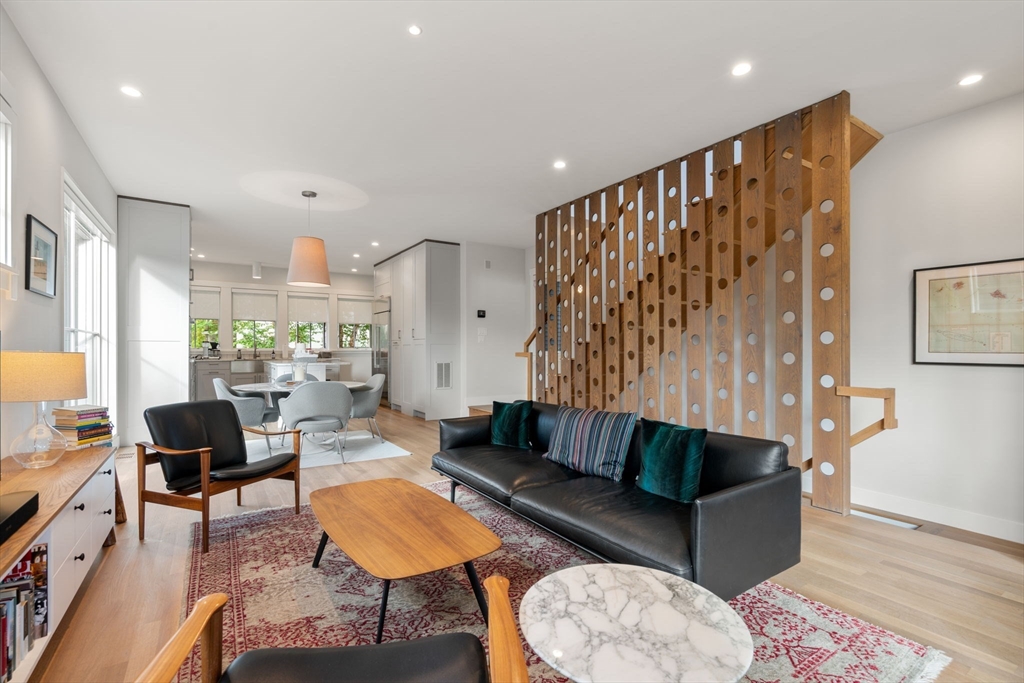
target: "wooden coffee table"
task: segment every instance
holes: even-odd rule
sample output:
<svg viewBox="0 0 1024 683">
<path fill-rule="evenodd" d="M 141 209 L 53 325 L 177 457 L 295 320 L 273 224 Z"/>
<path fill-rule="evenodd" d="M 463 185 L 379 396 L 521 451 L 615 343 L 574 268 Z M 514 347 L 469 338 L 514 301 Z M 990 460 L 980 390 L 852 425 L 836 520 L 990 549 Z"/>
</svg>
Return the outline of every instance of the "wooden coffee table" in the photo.
<svg viewBox="0 0 1024 683">
<path fill-rule="evenodd" d="M 463 563 L 486 624 L 488 608 L 472 561 L 498 549 L 502 543 L 498 537 L 465 511 L 429 490 L 403 479 L 390 478 L 347 484 L 316 490 L 310 494 L 311 506 L 324 531 L 312 566 L 317 568 L 329 538 L 358 565 L 368 573 L 384 582 L 376 639 L 380 644 L 391 581 L 421 575 Z"/>
</svg>

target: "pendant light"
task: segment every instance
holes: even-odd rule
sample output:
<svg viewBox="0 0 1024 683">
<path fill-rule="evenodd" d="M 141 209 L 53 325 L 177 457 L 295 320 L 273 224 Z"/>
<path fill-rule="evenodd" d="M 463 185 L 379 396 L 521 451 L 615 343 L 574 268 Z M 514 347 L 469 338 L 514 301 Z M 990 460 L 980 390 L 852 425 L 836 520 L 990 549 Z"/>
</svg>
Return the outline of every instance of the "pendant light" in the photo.
<svg viewBox="0 0 1024 683">
<path fill-rule="evenodd" d="M 331 283 L 324 242 L 322 239 L 310 236 L 294 238 L 292 247 L 286 283 L 291 286 L 322 287 L 329 287 Z M 311 232 L 311 199 L 317 196 L 315 191 L 306 190 L 302 192 L 302 196 L 307 198 L 307 233 Z"/>
</svg>

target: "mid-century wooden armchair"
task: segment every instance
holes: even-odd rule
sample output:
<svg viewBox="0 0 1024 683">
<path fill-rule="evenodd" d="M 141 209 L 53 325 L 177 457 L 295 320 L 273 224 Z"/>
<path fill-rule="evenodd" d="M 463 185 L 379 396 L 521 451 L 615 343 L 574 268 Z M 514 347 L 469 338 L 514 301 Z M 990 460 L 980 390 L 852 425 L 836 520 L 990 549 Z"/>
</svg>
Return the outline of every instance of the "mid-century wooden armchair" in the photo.
<svg viewBox="0 0 1024 683">
<path fill-rule="evenodd" d="M 488 630 L 489 658 L 485 657 L 480 641 L 469 633 L 453 633 L 376 645 L 322 648 L 267 648 L 244 652 L 222 672 L 222 610 L 229 597 L 222 593 L 208 595 L 197 602 L 191 614 L 138 679 L 136 683 L 170 683 L 199 639 L 203 683 L 302 683 L 319 680 L 324 683 L 430 681 L 488 683 L 488 667 L 490 683 L 529 683 L 526 663 L 508 595 L 509 582 L 504 576 L 490 576 L 484 583 L 490 601 Z"/>
<path fill-rule="evenodd" d="M 145 539 L 145 504 L 149 502 L 200 511 L 202 515 L 202 553 L 209 551 L 209 497 L 232 490 L 237 490 L 237 504 L 241 506 L 241 487 L 270 478 L 294 480 L 295 512 L 299 513 L 300 488 L 299 451 L 301 437 L 299 429 L 274 432 L 241 426 L 234 406 L 228 401 L 215 400 L 162 405 L 149 408 L 144 414 L 153 442 L 137 442 L 139 505 L 139 540 Z M 263 460 L 248 463 L 243 430 L 264 436 L 290 434 L 293 438 L 293 452 L 273 455 Z M 159 462 L 169 493 L 146 490 L 146 466 Z"/>
</svg>

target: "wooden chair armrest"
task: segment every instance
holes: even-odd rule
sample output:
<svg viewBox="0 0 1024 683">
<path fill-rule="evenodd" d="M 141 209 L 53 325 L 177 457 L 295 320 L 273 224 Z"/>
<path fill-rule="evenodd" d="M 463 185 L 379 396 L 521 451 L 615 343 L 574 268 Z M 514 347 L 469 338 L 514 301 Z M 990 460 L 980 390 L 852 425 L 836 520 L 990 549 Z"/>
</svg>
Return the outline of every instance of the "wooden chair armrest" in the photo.
<svg viewBox="0 0 1024 683">
<path fill-rule="evenodd" d="M 290 434 L 296 434 L 301 433 L 301 430 L 295 429 L 280 431 L 268 431 L 253 427 L 243 426 L 242 429 L 247 432 L 264 436 L 272 436 Z"/>
<path fill-rule="evenodd" d="M 212 451 L 212 449 L 208 447 L 186 450 L 177 450 L 153 444 L 149 442 L 137 442 L 136 446 L 140 447 L 165 455 L 192 455 L 199 454 L 203 451 Z"/>
<path fill-rule="evenodd" d="M 190 615 L 137 679 L 137 683 L 169 683 L 174 680 L 180 668 L 192 650 L 197 640 L 203 635 L 201 659 L 203 670 L 203 681 L 214 681 L 219 680 L 221 665 L 222 610 L 229 598 L 224 593 L 215 593 L 202 598 L 197 602 Z"/>
<path fill-rule="evenodd" d="M 506 577 L 496 575 L 485 579 L 484 585 L 488 595 L 489 622 L 488 627 L 490 683 L 529 683 L 529 679 L 523 647 L 519 637 L 508 594 L 509 582 Z"/>
</svg>

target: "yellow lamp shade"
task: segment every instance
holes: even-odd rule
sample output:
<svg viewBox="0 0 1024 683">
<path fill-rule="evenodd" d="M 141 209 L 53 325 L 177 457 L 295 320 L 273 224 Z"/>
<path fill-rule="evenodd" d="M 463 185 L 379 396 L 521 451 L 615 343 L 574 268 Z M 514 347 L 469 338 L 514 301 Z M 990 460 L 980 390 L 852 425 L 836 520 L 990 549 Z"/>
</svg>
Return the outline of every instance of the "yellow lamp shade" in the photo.
<svg viewBox="0 0 1024 683">
<path fill-rule="evenodd" d="M 293 241 L 287 277 L 287 284 L 292 286 L 329 287 L 331 283 L 326 254 L 324 240 L 313 237 L 296 237 Z"/>
<path fill-rule="evenodd" d="M 86 368 L 85 354 L 72 352 L 43 352 L 1 351 L 0 356 L 0 402 L 35 402 L 78 399 L 87 397 Z"/>
</svg>

